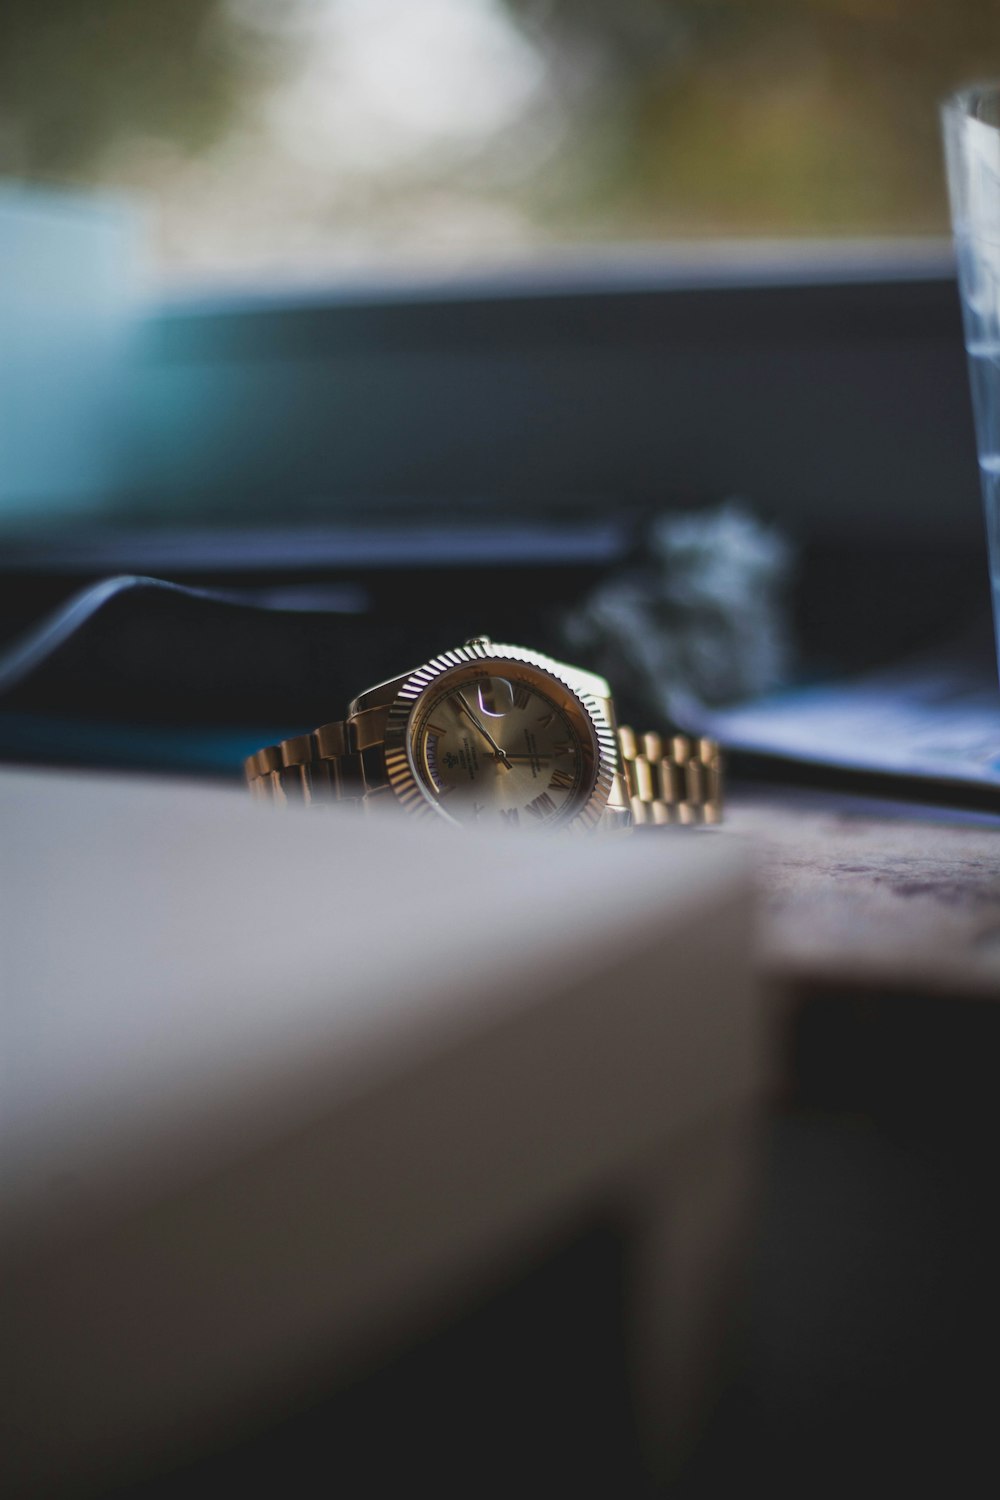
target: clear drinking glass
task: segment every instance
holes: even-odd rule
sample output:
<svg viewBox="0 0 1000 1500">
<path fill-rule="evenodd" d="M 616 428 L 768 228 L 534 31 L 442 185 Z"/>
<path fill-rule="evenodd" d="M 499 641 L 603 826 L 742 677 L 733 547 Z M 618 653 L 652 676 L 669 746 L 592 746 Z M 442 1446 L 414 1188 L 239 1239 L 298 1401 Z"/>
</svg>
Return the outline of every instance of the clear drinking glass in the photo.
<svg viewBox="0 0 1000 1500">
<path fill-rule="evenodd" d="M 967 87 L 949 98 L 942 107 L 947 172 L 981 476 L 985 511 L 994 621 L 1000 656 L 1000 80 Z"/>
</svg>

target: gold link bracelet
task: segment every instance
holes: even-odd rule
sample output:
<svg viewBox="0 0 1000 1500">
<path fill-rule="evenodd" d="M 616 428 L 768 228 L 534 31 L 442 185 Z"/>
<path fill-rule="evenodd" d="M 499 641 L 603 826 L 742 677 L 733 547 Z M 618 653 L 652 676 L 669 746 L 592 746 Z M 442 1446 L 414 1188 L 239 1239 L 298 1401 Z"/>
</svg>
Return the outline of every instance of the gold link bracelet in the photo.
<svg viewBox="0 0 1000 1500">
<path fill-rule="evenodd" d="M 713 740 L 673 734 L 666 742 L 655 730 L 637 736 L 630 726 L 624 725 L 617 730 L 619 751 L 634 827 L 716 824 L 722 820 L 722 786 L 720 746 Z M 350 747 L 354 738 L 351 722 L 338 720 L 307 735 L 297 736 L 256 752 L 245 761 L 245 775 L 252 794 L 279 803 L 328 800 L 357 803 L 379 787 L 367 781 L 360 749 Z"/>
</svg>

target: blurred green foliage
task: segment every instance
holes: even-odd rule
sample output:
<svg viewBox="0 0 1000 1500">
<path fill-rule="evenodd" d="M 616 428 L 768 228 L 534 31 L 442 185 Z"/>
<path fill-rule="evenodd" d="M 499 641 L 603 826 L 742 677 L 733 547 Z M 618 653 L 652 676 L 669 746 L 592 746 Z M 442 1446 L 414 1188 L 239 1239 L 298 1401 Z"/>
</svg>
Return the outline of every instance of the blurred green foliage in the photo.
<svg viewBox="0 0 1000 1500">
<path fill-rule="evenodd" d="M 963 81 L 1000 72 L 1000 0 L 499 0 L 545 65 L 550 108 L 565 117 L 557 150 L 520 172 L 480 161 L 481 180 L 509 199 L 549 238 L 643 238 L 669 234 L 943 232 L 947 225 L 937 114 L 939 99 Z M 248 110 L 261 90 L 291 68 L 296 16 L 331 0 L 168 0 L 3 0 L 0 10 L 0 173 L 32 179 L 105 180 L 113 149 L 137 140 L 168 142 L 171 149 L 197 158 Z"/>
<path fill-rule="evenodd" d="M 125 138 L 143 137 L 170 140 L 193 152 L 206 147 L 226 126 L 263 59 L 240 46 L 218 0 L 2 0 L 0 7 L 0 172 L 23 177 L 67 180 L 99 175 L 104 152 Z"/>
<path fill-rule="evenodd" d="M 945 232 L 948 224 L 938 125 L 938 102 L 962 82 L 1000 74 L 1000 3 L 996 0 L 612 0 L 504 0 L 526 30 L 550 49 L 589 51 L 603 58 L 603 80 L 580 119 L 578 174 L 590 182 L 587 216 L 594 226 L 624 219 L 638 236 L 679 229 L 689 232 Z M 553 194 L 553 204 L 572 220 L 578 208 Z"/>
</svg>

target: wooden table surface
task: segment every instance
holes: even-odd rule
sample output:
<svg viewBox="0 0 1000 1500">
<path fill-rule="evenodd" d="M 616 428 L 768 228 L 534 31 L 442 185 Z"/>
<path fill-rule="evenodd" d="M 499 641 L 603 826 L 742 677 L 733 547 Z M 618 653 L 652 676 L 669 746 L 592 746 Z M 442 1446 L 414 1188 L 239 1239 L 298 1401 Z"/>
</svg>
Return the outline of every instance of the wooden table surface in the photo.
<svg viewBox="0 0 1000 1500">
<path fill-rule="evenodd" d="M 735 794 L 727 811 L 727 829 L 752 843 L 759 869 L 763 963 L 769 976 L 796 989 L 837 986 L 1000 1000 L 1000 819 L 979 821 L 954 813 L 815 796 L 779 788 Z"/>
</svg>

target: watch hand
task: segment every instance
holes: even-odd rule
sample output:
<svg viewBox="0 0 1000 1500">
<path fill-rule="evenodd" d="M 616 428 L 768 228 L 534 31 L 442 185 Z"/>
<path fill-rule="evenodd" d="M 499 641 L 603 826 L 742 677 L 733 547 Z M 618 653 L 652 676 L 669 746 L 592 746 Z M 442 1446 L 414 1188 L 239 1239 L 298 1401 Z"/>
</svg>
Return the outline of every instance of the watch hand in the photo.
<svg viewBox="0 0 1000 1500">
<path fill-rule="evenodd" d="M 473 724 L 492 748 L 497 759 L 509 769 L 511 768 L 511 763 L 503 749 L 496 742 L 471 708 L 463 695 L 460 691 L 456 696 Z"/>
</svg>

